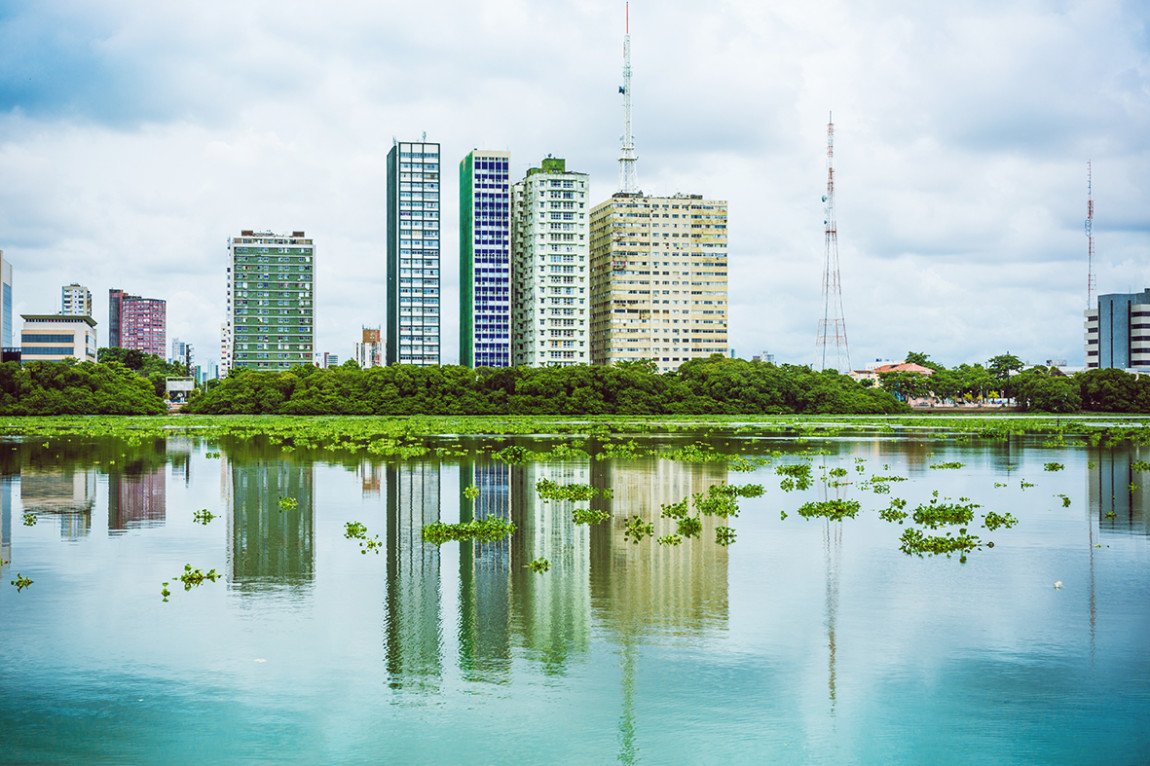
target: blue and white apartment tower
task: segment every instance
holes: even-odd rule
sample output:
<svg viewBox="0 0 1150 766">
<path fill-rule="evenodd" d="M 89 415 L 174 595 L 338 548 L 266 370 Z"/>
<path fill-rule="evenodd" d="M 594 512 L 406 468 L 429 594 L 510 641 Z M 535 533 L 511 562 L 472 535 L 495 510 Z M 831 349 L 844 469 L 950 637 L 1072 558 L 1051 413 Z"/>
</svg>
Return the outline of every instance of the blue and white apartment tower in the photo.
<svg viewBox="0 0 1150 766">
<path fill-rule="evenodd" d="M 460 162 L 460 259 L 460 365 L 468 367 L 508 367 L 511 363 L 511 277 L 509 152 L 474 150 Z"/>
<path fill-rule="evenodd" d="M 1095 306 L 1087 309 L 1085 313 L 1085 367 L 1090 368 L 1112 368 L 1141 371 L 1150 371 L 1150 287 L 1140 293 L 1099 295 Z"/>
<path fill-rule="evenodd" d="M 387 330 L 386 358 L 388 364 L 439 365 L 440 358 L 440 144 L 423 142 L 395 142 L 387 157 L 387 294 L 386 298 Z"/>
<path fill-rule="evenodd" d="M 0 346 L 6 349 L 12 347 L 12 332 L 13 328 L 12 317 L 12 289 L 13 277 L 11 263 L 3 258 L 3 254 L 0 250 L 0 321 L 2 325 L 0 329 Z"/>
</svg>

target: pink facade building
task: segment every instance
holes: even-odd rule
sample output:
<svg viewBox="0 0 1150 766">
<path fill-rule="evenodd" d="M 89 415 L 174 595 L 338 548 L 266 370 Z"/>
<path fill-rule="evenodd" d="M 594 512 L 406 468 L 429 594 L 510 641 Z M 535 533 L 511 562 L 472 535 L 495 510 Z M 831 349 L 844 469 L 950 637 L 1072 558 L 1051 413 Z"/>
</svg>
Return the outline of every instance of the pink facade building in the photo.
<svg viewBox="0 0 1150 766">
<path fill-rule="evenodd" d="M 163 357 L 166 352 L 166 301 L 161 299 L 151 299 L 127 294 L 121 290 L 111 289 L 109 293 L 109 346 L 133 349 Z"/>
</svg>

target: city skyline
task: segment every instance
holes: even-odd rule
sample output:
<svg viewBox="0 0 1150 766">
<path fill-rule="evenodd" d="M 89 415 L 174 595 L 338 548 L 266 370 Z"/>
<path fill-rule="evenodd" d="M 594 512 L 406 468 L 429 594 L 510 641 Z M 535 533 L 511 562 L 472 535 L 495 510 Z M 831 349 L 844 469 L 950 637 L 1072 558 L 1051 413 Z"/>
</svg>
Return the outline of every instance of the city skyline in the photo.
<svg viewBox="0 0 1150 766">
<path fill-rule="evenodd" d="M 845 309 L 855 364 L 916 349 L 952 365 L 1011 351 L 1029 360 L 1082 359 L 1082 312 L 1086 302 L 1086 162 L 1093 160 L 1098 294 L 1135 292 L 1150 284 L 1150 217 L 1142 182 L 1150 163 L 1139 146 L 1150 120 L 1144 92 L 1150 59 L 1139 33 L 1150 13 L 1133 2 L 1060 6 L 1014 3 L 941 9 L 823 4 L 798 9 L 734 3 L 706 13 L 693 3 L 631 4 L 634 127 L 641 190 L 650 195 L 693 193 L 730 201 L 730 346 L 743 358 L 767 348 L 779 362 L 809 363 L 819 310 L 826 112 L 835 113 L 837 205 Z M 94 290 L 94 317 L 107 317 L 106 289 L 119 285 L 169 301 L 169 333 L 192 343 L 201 362 L 214 358 L 225 301 L 220 240 L 243 228 L 306 230 L 324 243 L 316 347 L 348 359 L 361 326 L 383 324 L 385 160 L 393 136 L 406 141 L 427 131 L 450 169 L 475 147 L 511 150 L 513 179 L 550 152 L 589 174 L 591 205 L 606 201 L 617 187 L 624 10 L 622 1 L 542 8 L 513 3 L 447 4 L 433 32 L 415 23 L 415 9 L 328 9 L 284 15 L 280 7 L 255 3 L 239 12 L 217 3 L 132 14 L 115 6 L 32 7 L 0 16 L 7 45 L 0 89 L 1 250 L 15 270 L 14 315 L 54 311 L 60 286 L 76 280 Z M 441 353 L 445 363 L 458 361 L 457 205 L 447 203 L 442 220 Z M 441 199 L 458 199 L 458 179 L 444 173 Z M 418 88 L 400 75 L 415 63 L 427 65 Z M 539 30 L 564 28 L 565 44 L 553 46 Z M 683 111 L 683 95 L 707 108 Z"/>
</svg>

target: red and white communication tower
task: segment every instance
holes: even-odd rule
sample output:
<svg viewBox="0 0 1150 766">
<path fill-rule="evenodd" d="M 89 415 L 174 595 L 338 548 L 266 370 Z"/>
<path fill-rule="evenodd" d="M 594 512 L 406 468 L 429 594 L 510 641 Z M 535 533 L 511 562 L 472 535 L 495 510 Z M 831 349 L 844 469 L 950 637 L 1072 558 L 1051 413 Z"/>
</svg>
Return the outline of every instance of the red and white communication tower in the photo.
<svg viewBox="0 0 1150 766">
<path fill-rule="evenodd" d="M 837 242 L 837 227 L 835 218 L 834 203 L 833 139 L 834 135 L 833 117 L 829 117 L 827 128 L 827 166 L 828 172 L 827 191 L 823 199 L 825 206 L 825 254 L 822 289 L 824 308 L 823 316 L 819 321 L 816 342 L 816 365 L 817 370 L 834 369 L 845 374 L 851 370 L 842 300 L 841 280 Z"/>
<path fill-rule="evenodd" d="M 1085 221 L 1085 231 L 1088 241 L 1088 267 L 1087 290 L 1087 309 L 1093 308 L 1094 296 L 1096 287 L 1094 267 L 1094 257 L 1093 216 L 1092 183 L 1092 162 L 1088 160 L 1088 198 L 1087 217 Z"/>
</svg>

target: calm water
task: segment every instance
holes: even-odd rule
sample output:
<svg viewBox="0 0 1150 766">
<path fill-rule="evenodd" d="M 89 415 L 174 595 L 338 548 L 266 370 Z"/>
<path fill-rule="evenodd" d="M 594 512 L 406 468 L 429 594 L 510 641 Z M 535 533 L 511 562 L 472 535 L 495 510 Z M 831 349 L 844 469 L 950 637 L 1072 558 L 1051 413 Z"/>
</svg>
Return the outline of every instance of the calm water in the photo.
<svg viewBox="0 0 1150 766">
<path fill-rule="evenodd" d="M 54 440 L 0 444 L 3 547 L 0 594 L 0 763 L 1110 763 L 1150 762 L 1150 498 L 1131 462 L 1150 459 L 1146 448 L 1045 447 L 1037 440 L 953 443 L 908 438 L 791 442 L 751 438 L 725 442 L 750 454 L 789 453 L 752 472 L 653 458 L 507 466 L 482 457 L 386 462 L 346 454 L 288 453 L 250 443 L 209 443 L 174 438 L 135 445 Z M 910 511 L 934 492 L 1018 517 L 1013 530 L 970 530 L 996 545 L 958 558 L 916 558 L 899 552 L 900 527 L 877 517 L 892 497 L 906 499 Z M 660 507 L 724 482 L 765 484 L 764 496 L 740 501 L 736 544 L 718 547 L 709 521 L 702 538 L 675 548 L 624 541 L 622 517 L 635 513 L 656 521 Z M 571 524 L 571 502 L 540 502 L 533 488 L 540 477 L 611 488 L 614 521 L 592 529 Z M 423 523 L 509 515 L 519 530 L 504 544 L 420 543 Z M 774 469 L 810 447 L 833 452 L 811 457 L 815 475 L 842 466 L 844 486 L 783 492 Z M 837 496 L 861 500 L 864 513 L 843 523 L 803 519 L 794 512 L 803 502 Z M 186 592 L 174 579 L 187 563 L 223 578 Z M 382 546 L 366 554 L 342 533 L 348 521 L 361 521 Z M 858 485 L 872 474 L 908 476 L 881 495 Z M 524 565 L 543 556 L 551 571 L 537 575 Z M 35 581 L 22 591 L 8 584 L 19 572 Z M 201 508 L 220 517 L 203 526 L 192 517 Z M 665 437 L 638 442 L 666 447 L 688 443 Z M 965 464 L 957 471 L 929 467 L 950 460 Z M 298 507 L 280 510 L 280 497 L 296 498 Z M 462 495 L 469 484 L 481 490 L 473 502 Z"/>
</svg>

